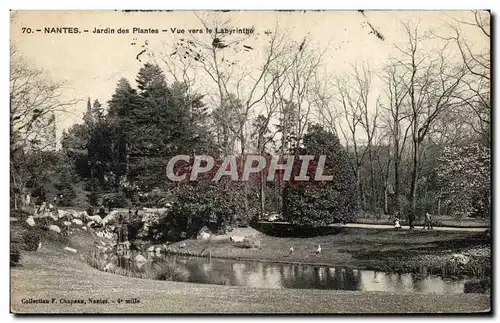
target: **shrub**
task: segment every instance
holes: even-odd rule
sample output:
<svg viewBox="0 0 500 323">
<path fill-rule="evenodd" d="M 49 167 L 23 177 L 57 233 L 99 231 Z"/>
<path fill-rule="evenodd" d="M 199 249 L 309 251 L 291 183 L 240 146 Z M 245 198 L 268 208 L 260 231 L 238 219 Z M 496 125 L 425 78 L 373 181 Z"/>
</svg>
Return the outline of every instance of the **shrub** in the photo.
<svg viewBox="0 0 500 323">
<path fill-rule="evenodd" d="M 483 279 L 476 279 L 468 281 L 464 284 L 464 293 L 489 293 L 491 288 L 491 282 L 490 278 L 485 278 Z"/>
<path fill-rule="evenodd" d="M 39 233 L 34 231 L 28 231 L 23 234 L 23 240 L 25 247 L 26 251 L 36 251 L 38 248 L 41 241 L 41 237 Z"/>
<path fill-rule="evenodd" d="M 214 230 L 214 231 L 225 225 L 231 225 L 239 219 L 245 218 L 244 206 L 242 202 L 244 198 L 243 192 L 237 183 L 215 183 L 203 182 L 198 182 L 181 185 L 174 193 L 174 200 L 171 211 L 162 219 L 158 225 L 158 230 L 167 233 L 163 236 L 168 239 L 177 240 L 181 238 L 180 232 L 185 232 L 185 237 L 194 237 L 202 227 L 206 226 Z"/>
<path fill-rule="evenodd" d="M 103 196 L 103 204 L 112 208 L 125 208 L 129 206 L 129 201 L 124 194 L 120 193 L 108 193 Z"/>
<path fill-rule="evenodd" d="M 10 266 L 16 266 L 20 264 L 21 258 L 21 246 L 19 243 L 11 242 L 10 247 Z"/>
</svg>

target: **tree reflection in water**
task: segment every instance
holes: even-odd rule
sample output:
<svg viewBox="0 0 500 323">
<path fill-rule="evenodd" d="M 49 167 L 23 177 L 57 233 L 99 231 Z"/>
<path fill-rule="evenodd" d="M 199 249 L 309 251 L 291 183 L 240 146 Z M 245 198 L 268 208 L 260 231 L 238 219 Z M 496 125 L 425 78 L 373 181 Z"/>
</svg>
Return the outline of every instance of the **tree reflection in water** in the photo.
<svg viewBox="0 0 500 323">
<path fill-rule="evenodd" d="M 444 280 L 440 277 L 434 276 L 423 276 L 419 277 L 409 274 L 388 273 L 346 268 L 330 268 L 322 266 L 315 266 L 288 264 L 237 261 L 213 258 L 205 258 L 169 255 L 160 257 L 150 258 L 147 264 L 142 268 L 138 268 L 133 262 L 134 257 L 123 258 L 119 256 L 118 265 L 124 268 L 140 271 L 162 272 L 163 279 L 200 283 L 253 287 L 270 288 L 321 289 L 398 292 L 447 293 L 463 293 L 464 285 L 464 280 Z"/>
</svg>

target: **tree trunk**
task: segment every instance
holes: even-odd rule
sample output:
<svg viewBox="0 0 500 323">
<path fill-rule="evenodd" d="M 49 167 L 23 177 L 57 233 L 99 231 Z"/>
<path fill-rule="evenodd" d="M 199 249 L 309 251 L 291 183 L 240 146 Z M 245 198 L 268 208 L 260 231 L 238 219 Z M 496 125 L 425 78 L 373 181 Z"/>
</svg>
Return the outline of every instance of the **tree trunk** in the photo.
<svg viewBox="0 0 500 323">
<path fill-rule="evenodd" d="M 265 184 L 265 180 L 261 175 L 260 178 L 260 205 L 259 220 L 260 220 L 264 213 L 265 209 L 265 194 L 264 190 Z"/>
<path fill-rule="evenodd" d="M 439 217 L 441 214 L 441 197 L 438 198 L 437 211 L 437 216 Z"/>
<path fill-rule="evenodd" d="M 417 193 L 417 184 L 418 174 L 419 160 L 419 156 L 418 152 L 420 148 L 420 143 L 418 140 L 414 140 L 413 148 L 412 161 L 412 167 L 410 193 L 411 204 L 413 216 L 415 216 L 416 207 Z"/>
<path fill-rule="evenodd" d="M 389 183 L 385 182 L 384 189 L 384 214 L 389 214 L 388 199 L 388 184 Z"/>
<path fill-rule="evenodd" d="M 394 186 L 395 202 L 394 211 L 396 212 L 400 212 L 399 199 L 400 190 L 399 169 L 399 157 L 400 153 L 399 148 L 399 126 L 398 122 L 395 123 L 396 127 L 395 133 L 394 148 L 395 151 L 394 156 Z"/>
</svg>

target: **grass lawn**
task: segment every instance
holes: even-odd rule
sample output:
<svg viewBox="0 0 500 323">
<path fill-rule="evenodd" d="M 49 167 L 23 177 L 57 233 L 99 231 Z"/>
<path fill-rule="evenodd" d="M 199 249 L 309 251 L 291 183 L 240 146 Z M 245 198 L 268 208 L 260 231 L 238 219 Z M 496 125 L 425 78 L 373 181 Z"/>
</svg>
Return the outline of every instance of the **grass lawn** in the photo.
<svg viewBox="0 0 500 323">
<path fill-rule="evenodd" d="M 179 252 L 199 256 L 204 249 L 203 255 L 207 256 L 210 249 L 213 257 L 241 259 L 254 259 L 259 260 L 292 263 L 322 264 L 326 265 L 362 268 L 364 261 L 356 256 L 369 252 L 377 252 L 414 251 L 434 253 L 438 251 L 451 252 L 476 245 L 486 245 L 488 240 L 483 232 L 451 232 L 419 230 L 376 230 L 353 228 L 343 228 L 340 233 L 331 235 L 303 238 L 283 238 L 259 234 L 260 248 L 244 248 L 236 245 L 227 240 L 219 240 L 211 241 L 190 239 L 175 243 L 169 246 Z M 322 252 L 316 256 L 315 251 L 318 244 L 322 246 Z M 293 255 L 289 256 L 289 250 L 293 245 L 294 249 Z M 187 245 L 183 248 L 179 248 L 183 244 Z"/>
</svg>

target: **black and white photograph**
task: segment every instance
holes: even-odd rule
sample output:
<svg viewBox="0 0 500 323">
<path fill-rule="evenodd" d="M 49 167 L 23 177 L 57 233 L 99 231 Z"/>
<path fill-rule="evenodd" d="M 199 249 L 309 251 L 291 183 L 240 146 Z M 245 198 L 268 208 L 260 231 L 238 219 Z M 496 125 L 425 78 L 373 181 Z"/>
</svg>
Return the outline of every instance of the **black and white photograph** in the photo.
<svg viewBox="0 0 500 323">
<path fill-rule="evenodd" d="M 14 314 L 420 314 L 492 314 L 492 185 L 491 12 L 487 10 L 11 10 L 9 55 L 10 191 L 10 312 Z"/>
</svg>

